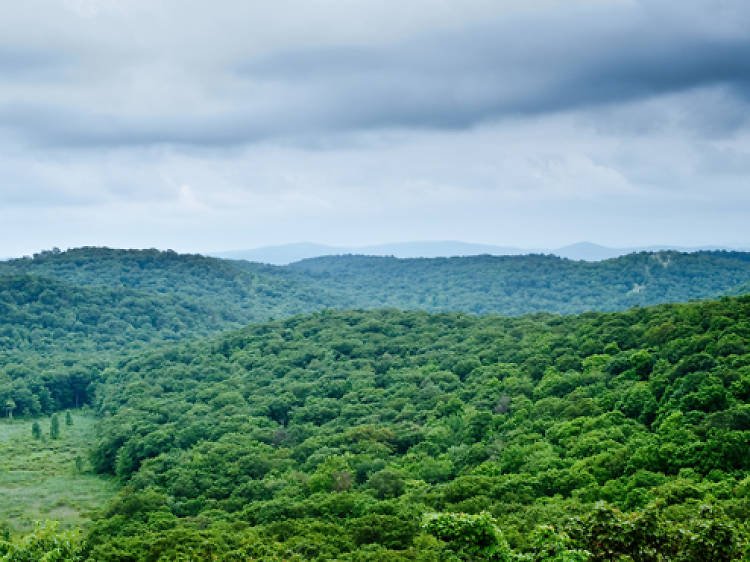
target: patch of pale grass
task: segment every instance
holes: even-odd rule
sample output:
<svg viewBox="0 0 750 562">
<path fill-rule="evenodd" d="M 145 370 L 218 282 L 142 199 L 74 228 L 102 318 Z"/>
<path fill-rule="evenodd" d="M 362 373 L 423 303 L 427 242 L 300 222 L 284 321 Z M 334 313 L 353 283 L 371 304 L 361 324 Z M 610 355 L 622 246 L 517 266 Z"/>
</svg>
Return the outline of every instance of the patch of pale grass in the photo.
<svg viewBox="0 0 750 562">
<path fill-rule="evenodd" d="M 72 413 L 73 426 L 65 426 L 65 416 L 58 414 L 60 425 L 60 438 L 56 440 L 49 439 L 49 417 L 35 420 L 0 420 L 0 525 L 7 524 L 14 533 L 23 533 L 32 530 L 36 520 L 58 520 L 62 528 L 80 527 L 117 492 L 119 486 L 112 480 L 93 474 L 87 460 L 88 450 L 95 437 L 95 418 L 78 411 Z M 39 423 L 44 439 L 33 439 L 32 434 L 32 425 L 34 421 Z M 81 472 L 77 469 L 76 457 L 82 460 Z"/>
</svg>

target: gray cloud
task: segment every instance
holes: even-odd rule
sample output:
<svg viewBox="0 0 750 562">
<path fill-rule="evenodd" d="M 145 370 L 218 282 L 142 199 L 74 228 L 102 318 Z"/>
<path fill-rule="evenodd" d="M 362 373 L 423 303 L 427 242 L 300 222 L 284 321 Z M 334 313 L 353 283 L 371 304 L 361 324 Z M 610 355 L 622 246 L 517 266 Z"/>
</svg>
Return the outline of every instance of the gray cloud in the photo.
<svg viewBox="0 0 750 562">
<path fill-rule="evenodd" d="M 380 48 L 363 49 L 333 48 L 281 54 L 245 65 L 241 70 L 248 80 L 274 80 L 292 91 L 299 82 L 315 85 L 291 110 L 291 116 L 305 122 L 297 113 L 300 107 L 320 125 L 346 128 L 388 126 L 464 127 L 507 115 L 532 114 L 638 99 L 713 85 L 723 85 L 741 97 L 750 94 L 750 38 L 718 38 L 661 34 L 659 29 L 639 29 L 632 26 L 614 30 L 596 30 L 597 22 L 567 18 L 561 28 L 548 29 L 549 25 L 529 21 L 529 28 L 504 25 L 466 29 L 460 33 L 438 34 Z M 544 37 L 543 46 L 527 42 L 527 35 Z M 594 32 L 582 35 L 580 27 L 594 27 Z"/>
<path fill-rule="evenodd" d="M 59 53 L 38 49 L 26 49 L 9 46 L 4 48 L 0 47 L 0 75 L 4 81 L 13 80 L 21 80 L 33 78 L 49 77 L 51 72 L 59 75 L 67 59 Z"/>
<path fill-rule="evenodd" d="M 97 36 L 103 51 L 89 53 L 90 58 L 78 62 L 79 72 L 67 81 L 64 76 L 46 86 L 62 95 L 43 97 L 33 90 L 26 96 L 0 98 L 0 124 L 25 139 L 42 144 L 74 146 L 134 146 L 154 144 L 229 145 L 297 135 L 395 127 L 449 129 L 469 127 L 495 119 L 619 103 L 710 86 L 723 86 L 731 103 L 744 111 L 750 98 L 750 34 L 733 28 L 737 21 L 749 20 L 750 5 L 738 1 L 722 3 L 734 10 L 707 14 L 689 6 L 680 19 L 663 19 L 664 2 L 561 5 L 556 9 L 481 22 L 469 21 L 458 27 L 417 30 L 389 41 L 360 43 L 342 38 L 332 44 L 246 45 L 245 51 L 218 38 L 213 57 L 207 56 L 204 45 L 193 44 L 188 36 L 177 34 L 178 44 L 148 56 L 142 48 L 123 52 Z M 711 121 L 714 128 L 736 128 L 736 122 Z M 19 69 L 24 64 L 7 56 Z M 102 63 L 109 55 L 111 66 Z"/>
</svg>

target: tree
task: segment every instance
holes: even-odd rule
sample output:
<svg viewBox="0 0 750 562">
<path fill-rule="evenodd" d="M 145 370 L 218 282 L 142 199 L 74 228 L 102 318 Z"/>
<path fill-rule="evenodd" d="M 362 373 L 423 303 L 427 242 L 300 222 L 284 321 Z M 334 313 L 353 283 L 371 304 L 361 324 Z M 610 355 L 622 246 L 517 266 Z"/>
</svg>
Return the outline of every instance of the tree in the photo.
<svg viewBox="0 0 750 562">
<path fill-rule="evenodd" d="M 42 438 L 41 437 L 41 430 L 38 422 L 34 421 L 32 425 L 32 434 L 33 438 L 38 439 Z"/>
<path fill-rule="evenodd" d="M 6 411 L 7 413 L 7 417 L 12 420 L 13 418 L 13 411 L 14 411 L 16 407 L 16 403 L 15 402 L 12 398 L 8 398 L 8 399 L 5 404 Z"/>
<path fill-rule="evenodd" d="M 374 489 L 378 498 L 381 499 L 396 497 L 402 494 L 405 488 L 405 483 L 398 472 L 390 468 L 386 468 L 375 473 L 368 481 L 368 487 Z"/>
<path fill-rule="evenodd" d="M 422 527 L 426 531 L 447 544 L 448 549 L 454 553 L 459 560 L 488 560 L 500 562 L 510 561 L 513 557 L 512 552 L 493 517 L 488 513 L 484 512 L 476 515 L 457 513 L 444 513 L 428 515 L 426 520 Z"/>
<path fill-rule="evenodd" d="M 53 414 L 50 421 L 50 439 L 59 439 L 59 422 L 57 414 Z"/>
</svg>

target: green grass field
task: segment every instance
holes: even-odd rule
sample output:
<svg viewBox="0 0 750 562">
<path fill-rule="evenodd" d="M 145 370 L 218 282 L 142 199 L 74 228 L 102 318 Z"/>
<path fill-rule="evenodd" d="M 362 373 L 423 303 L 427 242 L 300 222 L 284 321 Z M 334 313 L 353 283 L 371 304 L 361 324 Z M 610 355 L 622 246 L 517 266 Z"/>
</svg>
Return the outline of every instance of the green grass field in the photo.
<svg viewBox="0 0 750 562">
<path fill-rule="evenodd" d="M 33 529 L 35 520 L 59 520 L 61 528 L 83 527 L 95 511 L 117 492 L 118 486 L 114 481 L 92 474 L 87 459 L 87 450 L 94 437 L 95 417 L 72 411 L 73 426 L 66 426 L 64 413 L 58 414 L 60 422 L 60 437 L 55 440 L 49 438 L 50 418 L 37 418 L 43 439 L 33 439 L 32 434 L 33 420 L 0 420 L 0 520 L 0 526 L 8 526 L 13 533 L 23 533 Z"/>
</svg>

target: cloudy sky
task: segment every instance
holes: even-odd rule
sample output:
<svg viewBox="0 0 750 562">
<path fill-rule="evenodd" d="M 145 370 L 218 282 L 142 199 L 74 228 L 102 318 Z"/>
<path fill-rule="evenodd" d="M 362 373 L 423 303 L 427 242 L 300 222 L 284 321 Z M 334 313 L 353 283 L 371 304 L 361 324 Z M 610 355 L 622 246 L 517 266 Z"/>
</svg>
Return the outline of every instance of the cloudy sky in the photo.
<svg viewBox="0 0 750 562">
<path fill-rule="evenodd" d="M 365 0 L 215 0 L 25 0 L 0 6 L 0 256 L 20 255 L 44 248 L 89 245 L 172 248 L 181 251 L 229 250 L 300 241 L 355 245 L 407 240 L 457 240 L 529 247 L 554 247 L 583 240 L 618 246 L 657 244 L 749 244 L 750 233 L 750 3 L 745 0 Z"/>
</svg>

